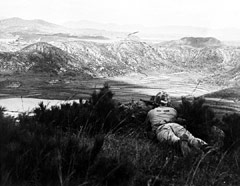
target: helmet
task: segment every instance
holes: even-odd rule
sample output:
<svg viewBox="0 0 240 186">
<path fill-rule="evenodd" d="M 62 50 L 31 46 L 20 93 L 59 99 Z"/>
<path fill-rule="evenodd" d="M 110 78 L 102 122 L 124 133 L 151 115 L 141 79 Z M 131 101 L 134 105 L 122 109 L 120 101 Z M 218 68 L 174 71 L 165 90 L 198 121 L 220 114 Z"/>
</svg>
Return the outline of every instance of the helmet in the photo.
<svg viewBox="0 0 240 186">
<path fill-rule="evenodd" d="M 162 91 L 158 93 L 155 97 L 154 102 L 160 105 L 164 105 L 164 106 L 168 105 L 171 101 L 169 96 L 166 92 Z"/>
</svg>

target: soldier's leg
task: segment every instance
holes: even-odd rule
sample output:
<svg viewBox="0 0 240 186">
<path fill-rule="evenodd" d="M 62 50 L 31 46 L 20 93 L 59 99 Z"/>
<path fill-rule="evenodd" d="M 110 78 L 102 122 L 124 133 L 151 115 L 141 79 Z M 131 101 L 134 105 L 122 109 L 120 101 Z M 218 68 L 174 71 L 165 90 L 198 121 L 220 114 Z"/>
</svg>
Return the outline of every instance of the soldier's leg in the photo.
<svg viewBox="0 0 240 186">
<path fill-rule="evenodd" d="M 169 125 L 165 124 L 161 126 L 157 129 L 156 134 L 157 132 L 157 139 L 161 142 L 166 142 L 170 144 L 173 144 L 179 141 L 181 139 L 177 136 L 176 136 L 174 132 Z"/>
<path fill-rule="evenodd" d="M 199 150 L 201 149 L 201 146 L 206 145 L 207 145 L 207 143 L 199 138 L 194 137 L 189 131 L 182 126 L 176 123 L 170 123 L 166 125 L 169 125 L 171 127 L 177 137 L 178 136 L 180 138 L 184 135 L 185 137 L 186 135 L 188 139 L 188 143 L 196 149 Z"/>
<path fill-rule="evenodd" d="M 184 141 L 181 137 L 183 137 L 176 132 L 176 131 L 180 131 L 182 128 L 176 125 L 172 125 L 166 124 L 165 125 L 160 127 L 157 133 L 157 139 L 162 142 L 166 142 L 171 145 L 174 145 L 177 151 L 181 152 L 184 157 L 185 157 L 189 154 L 191 150 L 188 145 L 188 139 Z M 177 134 L 179 135 L 176 135 Z"/>
</svg>

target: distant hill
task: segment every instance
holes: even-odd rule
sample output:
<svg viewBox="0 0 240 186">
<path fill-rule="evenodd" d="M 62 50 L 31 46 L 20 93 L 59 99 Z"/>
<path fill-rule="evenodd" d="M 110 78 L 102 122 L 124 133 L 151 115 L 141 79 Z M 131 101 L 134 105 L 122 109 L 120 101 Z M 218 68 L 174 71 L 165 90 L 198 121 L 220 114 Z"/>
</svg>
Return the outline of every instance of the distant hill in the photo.
<svg viewBox="0 0 240 186">
<path fill-rule="evenodd" d="M 12 18 L 0 20 L 0 28 L 2 32 L 7 32 L 11 33 L 18 32 L 32 32 L 37 33 L 41 32 L 46 33 L 50 33 L 65 32 L 68 30 L 62 26 L 47 22 L 43 20 L 35 19 L 37 20 L 25 20 L 17 17 L 13 17 L 15 18 Z"/>
<path fill-rule="evenodd" d="M 182 45 L 189 46 L 199 48 L 209 47 L 220 46 L 222 45 L 221 41 L 215 38 L 211 37 L 184 37 L 179 40 L 176 40 L 164 42 L 165 45 L 170 47 L 173 46 L 179 45 L 180 46 L 184 46 Z"/>
<path fill-rule="evenodd" d="M 7 34 L 8 34 L 8 38 L 19 37 L 24 40 L 29 41 L 29 38 L 33 40 L 36 40 L 36 38 L 40 38 L 39 34 L 52 34 L 53 36 L 57 36 L 66 37 L 66 39 L 72 36 L 79 37 L 81 37 L 78 39 L 91 39 L 100 40 L 104 39 L 122 37 L 126 37 L 127 33 L 122 32 L 118 31 L 109 31 L 105 29 L 96 29 L 92 28 L 84 27 L 69 28 L 61 25 L 59 25 L 42 20 L 38 19 L 31 20 L 27 20 L 16 17 L 5 19 L 0 20 L 0 39 Z M 43 35 L 42 35 L 41 38 L 45 36 Z"/>
<path fill-rule="evenodd" d="M 231 100 L 231 99 L 235 101 L 236 102 L 240 102 L 240 85 L 239 85 L 237 86 L 236 86 L 220 90 L 220 91 L 213 92 L 205 95 L 206 97 L 213 98 L 226 99 Z"/>
<path fill-rule="evenodd" d="M 213 37 L 218 38 L 223 41 L 240 41 L 240 37 L 239 35 L 240 29 L 232 28 L 220 28 L 216 29 L 203 27 L 187 26 L 178 26 L 174 25 L 166 26 L 152 27 L 141 25 L 136 25 L 132 24 L 122 25 L 111 23 L 102 23 L 86 20 L 80 20 L 78 21 L 70 21 L 63 24 L 65 27 L 82 29 L 85 28 L 99 30 L 103 30 L 111 32 L 124 32 L 126 33 L 138 31 L 138 36 L 145 39 L 163 41 L 176 40 L 180 38 L 187 37 Z"/>
<path fill-rule="evenodd" d="M 102 36 L 108 38 L 124 38 L 130 33 L 134 32 L 138 32 L 137 36 L 143 39 L 155 41 L 163 41 L 176 40 L 179 38 L 188 37 L 188 39 L 191 37 L 215 37 L 220 39 L 223 41 L 240 41 L 239 29 L 230 28 L 218 29 L 213 29 L 201 27 L 187 26 L 178 26 L 174 25 L 170 26 L 150 27 L 142 25 L 120 25 L 112 23 L 100 23 L 86 20 L 76 21 L 70 21 L 60 25 L 37 19 L 33 20 L 27 20 L 16 17 L 12 17 L 14 18 L 0 19 L 0 31 L 10 33 L 18 33 L 18 34 L 22 32 L 27 33 L 66 33 L 75 35 Z"/>
<path fill-rule="evenodd" d="M 202 47 L 215 46 L 219 46 L 221 45 L 221 41 L 215 38 L 211 37 L 184 37 L 185 38 L 181 38 L 182 44 L 187 45 L 189 45 L 195 47 Z"/>
<path fill-rule="evenodd" d="M 208 30 L 210 29 L 200 27 L 184 26 L 170 26 L 152 27 L 148 27 L 143 25 L 135 24 L 129 24 L 123 25 L 111 23 L 102 23 L 91 21 L 85 20 L 82 20 L 78 21 L 70 21 L 63 24 L 64 26 L 77 29 L 81 29 L 85 28 L 98 30 L 102 30 L 110 32 L 119 32 L 130 33 L 138 31 L 137 37 L 138 36 L 141 38 L 152 40 L 167 40 L 180 38 L 182 37 L 191 35 L 196 36 L 208 36 Z"/>
</svg>

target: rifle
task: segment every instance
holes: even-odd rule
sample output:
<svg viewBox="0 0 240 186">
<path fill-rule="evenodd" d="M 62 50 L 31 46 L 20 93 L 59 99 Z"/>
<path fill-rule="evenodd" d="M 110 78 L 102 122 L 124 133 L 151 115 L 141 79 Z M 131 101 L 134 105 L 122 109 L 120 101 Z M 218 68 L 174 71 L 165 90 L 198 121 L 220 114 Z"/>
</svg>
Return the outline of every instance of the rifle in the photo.
<svg viewBox="0 0 240 186">
<path fill-rule="evenodd" d="M 159 104 L 153 101 L 149 100 L 140 99 L 140 101 L 144 102 L 148 107 L 148 105 L 155 106 L 159 106 Z"/>
</svg>

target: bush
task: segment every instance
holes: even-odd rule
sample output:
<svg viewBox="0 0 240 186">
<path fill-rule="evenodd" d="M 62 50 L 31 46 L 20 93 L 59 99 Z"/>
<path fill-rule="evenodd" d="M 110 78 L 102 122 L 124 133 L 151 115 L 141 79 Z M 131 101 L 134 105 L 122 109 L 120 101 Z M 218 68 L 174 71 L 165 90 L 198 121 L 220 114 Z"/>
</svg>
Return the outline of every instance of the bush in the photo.
<svg viewBox="0 0 240 186">
<path fill-rule="evenodd" d="M 113 131 L 115 134 L 115 132 L 119 134 L 133 137 L 138 138 L 145 138 L 148 126 L 145 123 L 146 117 L 149 110 L 150 109 L 146 107 L 138 102 L 133 102 L 133 101 L 126 104 L 122 105 L 119 106 L 118 110 L 118 114 L 120 117 L 121 122 L 120 123 Z"/>
<path fill-rule="evenodd" d="M 6 183 L 5 185 L 12 184 L 23 185 L 78 185 L 84 183 L 88 183 L 94 185 L 104 185 L 108 184 L 113 185 L 120 185 L 124 183 L 128 184 L 132 179 L 134 175 L 134 166 L 128 161 L 119 160 L 116 156 L 109 157 L 104 154 L 98 157 L 103 148 L 104 136 L 98 135 L 94 138 L 84 137 L 83 135 L 79 136 L 71 132 L 71 130 L 65 132 L 60 129 L 35 121 L 25 115 L 22 115 L 18 127 L 11 122 L 5 123 L 7 125 L 0 125 L 6 129 L 0 131 L 1 141 L 0 147 L 1 147 L 0 155 L 1 177 L 0 184 Z M 9 175 L 7 183 L 3 180 L 3 175 Z M 5 120 L 4 116 L 1 121 Z"/>
<path fill-rule="evenodd" d="M 9 173 L 9 178 L 12 182 L 17 184 L 25 182 L 45 185 L 49 184 L 54 185 L 61 185 L 69 183 L 76 180 L 80 183 L 85 181 L 88 170 L 93 164 L 103 145 L 103 137 L 99 137 L 95 138 L 95 142 L 89 139 L 85 141 L 83 137 L 79 137 L 73 134 L 67 133 L 63 133 L 56 129 L 48 128 L 42 125 L 32 123 L 32 126 L 24 125 L 26 126 L 14 126 L 14 130 L 10 129 L 0 132 L 1 137 L 5 131 L 6 137 L 3 144 L 1 140 L 1 175 Z"/>
<path fill-rule="evenodd" d="M 11 183 L 18 185 L 59 185 L 64 186 L 73 185 L 119 185 L 135 186 L 144 185 L 225 185 L 237 185 L 239 182 L 239 166 L 240 160 L 238 155 L 239 149 L 235 154 L 229 155 L 220 151 L 211 151 L 201 155 L 184 158 L 179 155 L 171 146 L 160 143 L 154 143 L 143 136 L 145 129 L 143 122 L 145 120 L 148 109 L 143 108 L 139 103 L 133 103 L 122 105 L 116 105 L 112 95 L 109 92 L 109 87 L 105 86 L 99 92 L 95 92 L 94 99 L 90 99 L 87 104 L 75 103 L 72 105 L 66 104 L 48 109 L 42 104 L 35 110 L 36 116 L 31 117 L 26 115 L 19 116 L 20 123 L 16 126 L 13 119 L 0 114 L 1 119 L 0 142 L 0 163 L 1 175 L 0 185 Z M 184 100 L 179 110 L 180 114 L 193 124 L 192 133 L 205 129 L 202 124 L 211 126 L 214 121 L 210 111 L 204 106 L 202 101 L 196 100 L 192 102 Z M 109 111 L 113 112 L 116 116 L 111 116 L 118 121 L 105 126 L 104 130 L 99 129 L 99 124 L 107 124 L 106 117 L 110 116 Z M 239 117 L 235 116 L 224 120 L 227 127 L 230 122 L 234 133 L 235 122 Z M 95 135 L 94 139 L 87 131 L 89 126 L 93 127 L 92 131 L 96 132 L 105 132 L 108 134 L 100 135 Z M 110 109 L 102 111 L 98 104 L 102 104 Z M 107 102 L 101 102 L 102 99 L 107 99 Z M 79 130 L 86 131 L 80 134 Z M 109 96 L 104 98 L 104 94 Z M 7 183 L 6 178 L 10 180 Z"/>
<path fill-rule="evenodd" d="M 16 130 L 14 119 L 11 117 L 4 116 L 5 107 L 0 107 L 0 172 L 1 170 L 0 179 L 0 183 L 3 181 L 4 177 L 2 171 L 4 168 L 5 158 L 9 157 L 8 156 L 7 150 L 13 146 L 15 145 L 13 143 L 12 146 L 8 147 L 5 145 L 8 144 L 15 136 L 17 131 Z"/>
<path fill-rule="evenodd" d="M 52 106 L 51 109 L 46 109 L 46 106 L 41 103 L 40 102 L 39 107 L 34 110 L 35 115 L 32 119 L 49 127 L 56 127 L 65 131 L 71 130 L 75 131 L 79 131 L 84 125 L 87 121 L 90 116 L 91 111 L 91 107 L 87 106 L 74 102 L 72 105 L 67 103 L 68 104 L 61 104 L 60 107 L 56 106 Z"/>
<path fill-rule="evenodd" d="M 224 143 L 226 148 L 228 148 L 235 144 L 237 145 L 237 142 L 240 142 L 240 135 L 239 137 L 240 131 L 240 115 L 236 113 L 234 113 L 229 115 L 227 114 L 222 118 L 223 124 L 223 129 L 225 133 L 225 143 Z"/>
<path fill-rule="evenodd" d="M 205 101 L 205 99 L 201 97 L 199 98 L 194 98 L 191 102 L 185 98 L 182 98 L 182 102 L 178 108 L 177 109 L 179 116 L 185 119 L 186 119 L 186 127 L 193 135 L 202 139 L 206 141 L 209 141 L 211 134 L 211 126 L 215 123 L 216 123 L 215 119 L 215 115 L 213 111 L 209 108 L 209 106 L 204 105 Z"/>
<path fill-rule="evenodd" d="M 96 122 L 92 122 L 91 126 L 87 126 L 90 127 L 90 132 L 92 133 L 107 132 L 111 130 L 113 128 L 119 123 L 120 119 L 118 114 L 117 105 L 113 98 L 114 95 L 110 89 L 109 85 L 106 82 L 102 88 L 101 88 L 99 92 L 94 91 L 92 95 L 91 94 L 90 102 L 92 105 L 93 110 L 92 111 L 92 117 L 95 121 Z"/>
<path fill-rule="evenodd" d="M 109 132 L 112 129 L 116 127 L 119 123 L 121 119 L 121 112 L 117 106 L 116 102 L 113 99 L 113 94 L 108 84 L 104 84 L 103 88 L 98 91 L 94 91 L 89 100 L 87 100 L 85 104 L 75 102 L 71 105 L 72 104 L 62 104 L 60 107 L 56 106 L 52 106 L 51 109 L 46 109 L 46 106 L 41 103 L 40 102 L 39 107 L 34 110 L 35 116 L 31 119 L 50 127 L 55 127 L 60 128 L 64 131 L 71 130 L 77 132 L 83 129 L 89 134 L 94 135 L 100 133 L 100 132 L 105 133 Z"/>
</svg>

